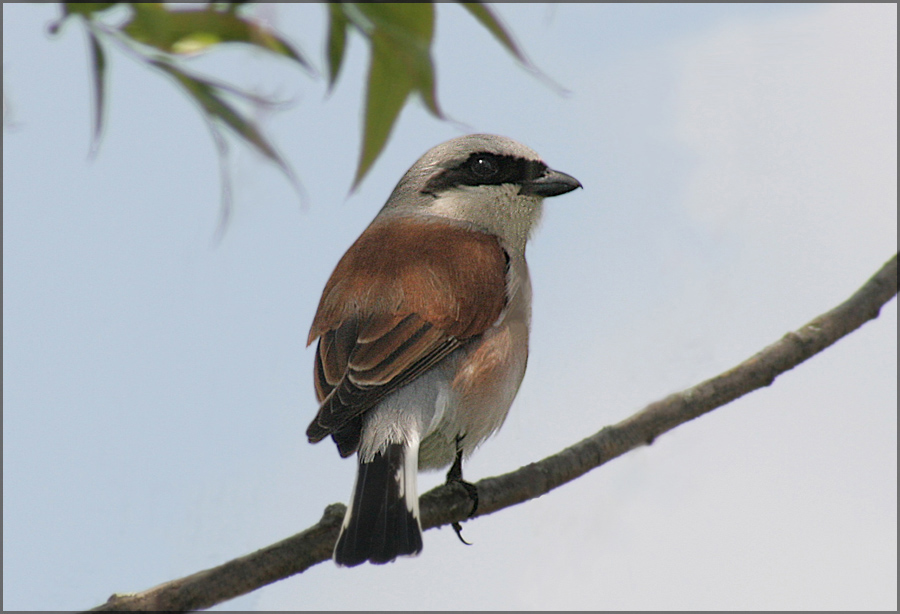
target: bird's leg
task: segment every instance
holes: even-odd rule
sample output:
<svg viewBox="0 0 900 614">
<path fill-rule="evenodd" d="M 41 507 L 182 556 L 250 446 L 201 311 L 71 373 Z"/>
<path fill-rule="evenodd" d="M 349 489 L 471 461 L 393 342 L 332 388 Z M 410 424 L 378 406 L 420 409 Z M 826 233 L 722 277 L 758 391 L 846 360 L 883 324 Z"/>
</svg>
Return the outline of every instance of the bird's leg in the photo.
<svg viewBox="0 0 900 614">
<path fill-rule="evenodd" d="M 456 435 L 456 446 L 457 450 L 456 459 L 447 474 L 446 484 L 457 483 L 461 485 L 466 491 L 473 505 L 468 517 L 469 518 L 473 517 L 477 511 L 479 499 L 477 489 L 475 485 L 464 480 L 462 476 L 462 467 L 463 451 L 461 445 L 464 435 Z"/>
<path fill-rule="evenodd" d="M 457 451 L 456 458 L 447 474 L 446 485 L 454 483 L 461 485 L 464 489 L 472 502 L 472 508 L 468 516 L 469 519 L 474 516 L 477 510 L 479 501 L 477 489 L 475 485 L 465 481 L 462 476 L 462 463 L 463 453 L 461 443 L 464 435 L 456 435 L 456 445 Z M 462 528 L 458 521 L 451 524 L 459 539 L 466 545 L 472 545 L 464 539 L 461 534 Z"/>
</svg>

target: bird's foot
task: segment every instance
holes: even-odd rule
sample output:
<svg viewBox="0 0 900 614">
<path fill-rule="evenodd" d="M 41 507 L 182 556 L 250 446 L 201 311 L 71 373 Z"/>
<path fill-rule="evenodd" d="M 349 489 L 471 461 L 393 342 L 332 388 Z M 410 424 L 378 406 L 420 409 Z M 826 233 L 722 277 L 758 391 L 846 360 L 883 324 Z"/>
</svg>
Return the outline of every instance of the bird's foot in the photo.
<svg viewBox="0 0 900 614">
<path fill-rule="evenodd" d="M 477 488 L 474 484 L 466 481 L 462 478 L 462 450 L 460 449 L 453 464 L 447 474 L 446 485 L 458 484 L 464 488 L 469 498 L 472 502 L 472 508 L 466 518 L 472 518 L 477 512 L 479 500 Z M 460 522 L 454 521 L 451 525 L 460 541 L 468 546 L 472 544 L 466 541 L 461 535 L 462 529 Z"/>
</svg>

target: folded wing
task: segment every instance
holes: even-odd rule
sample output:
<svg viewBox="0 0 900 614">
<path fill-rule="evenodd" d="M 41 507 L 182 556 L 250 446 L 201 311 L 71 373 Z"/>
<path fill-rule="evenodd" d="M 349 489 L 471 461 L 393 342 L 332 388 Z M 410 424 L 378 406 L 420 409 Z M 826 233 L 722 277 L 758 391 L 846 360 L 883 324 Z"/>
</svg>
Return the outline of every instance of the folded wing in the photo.
<svg viewBox="0 0 900 614">
<path fill-rule="evenodd" d="M 497 322 L 507 302 L 506 288 L 508 257 L 495 237 L 442 219 L 408 218 L 372 223 L 341 259 L 325 288 L 310 332 L 309 343 L 319 338 L 315 362 L 314 381 L 320 409 L 306 432 L 311 443 L 331 435 L 343 456 L 348 456 L 358 449 L 363 415 L 391 392 L 404 386 Z"/>
</svg>

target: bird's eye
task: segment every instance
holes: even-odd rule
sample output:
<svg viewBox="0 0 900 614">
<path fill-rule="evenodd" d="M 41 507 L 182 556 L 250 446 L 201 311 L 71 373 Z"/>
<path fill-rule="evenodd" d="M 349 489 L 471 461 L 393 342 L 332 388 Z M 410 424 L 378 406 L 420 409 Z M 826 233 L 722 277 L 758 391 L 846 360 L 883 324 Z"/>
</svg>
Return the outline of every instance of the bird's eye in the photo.
<svg viewBox="0 0 900 614">
<path fill-rule="evenodd" d="M 496 160 L 490 156 L 478 156 L 471 161 L 471 169 L 474 175 L 481 179 L 487 179 L 497 174 L 499 166 Z"/>
</svg>

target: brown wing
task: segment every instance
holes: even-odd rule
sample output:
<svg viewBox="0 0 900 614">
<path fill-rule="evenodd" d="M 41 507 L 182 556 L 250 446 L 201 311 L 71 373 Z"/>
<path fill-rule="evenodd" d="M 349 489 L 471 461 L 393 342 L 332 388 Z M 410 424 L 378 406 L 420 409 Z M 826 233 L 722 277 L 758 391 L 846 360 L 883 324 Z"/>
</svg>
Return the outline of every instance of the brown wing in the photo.
<svg viewBox="0 0 900 614">
<path fill-rule="evenodd" d="M 506 303 L 506 255 L 495 237 L 447 222 L 416 219 L 396 219 L 389 222 L 373 223 L 340 260 L 325 289 L 310 332 L 309 342 L 319 338 L 314 377 L 320 410 L 306 432 L 312 443 L 332 435 L 343 457 L 352 454 L 358 446 L 363 414 L 391 392 L 415 379 L 473 336 L 481 334 L 498 319 Z"/>
</svg>

